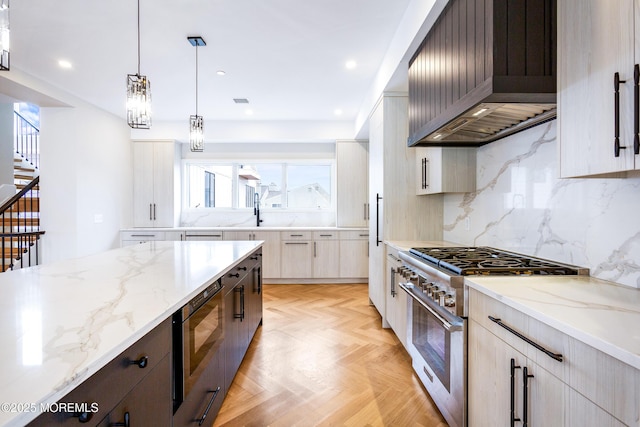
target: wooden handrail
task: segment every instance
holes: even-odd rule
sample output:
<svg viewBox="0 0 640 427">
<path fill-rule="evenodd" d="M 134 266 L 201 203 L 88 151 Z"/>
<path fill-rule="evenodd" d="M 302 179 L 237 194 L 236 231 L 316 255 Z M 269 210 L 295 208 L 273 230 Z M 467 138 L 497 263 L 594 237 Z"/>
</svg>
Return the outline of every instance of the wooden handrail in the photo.
<svg viewBox="0 0 640 427">
<path fill-rule="evenodd" d="M 0 208 L 0 216 L 27 193 L 35 187 L 39 182 L 39 176 L 37 176 L 27 185 L 19 192 L 4 203 Z"/>
</svg>

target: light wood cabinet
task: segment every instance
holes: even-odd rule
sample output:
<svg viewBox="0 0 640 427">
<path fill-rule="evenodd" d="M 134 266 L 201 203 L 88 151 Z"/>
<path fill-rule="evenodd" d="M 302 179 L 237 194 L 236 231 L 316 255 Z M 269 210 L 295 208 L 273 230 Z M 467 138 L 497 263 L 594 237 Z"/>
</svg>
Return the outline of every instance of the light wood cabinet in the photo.
<svg viewBox="0 0 640 427">
<path fill-rule="evenodd" d="M 336 146 L 337 192 L 337 227 L 366 227 L 369 213 L 368 204 L 368 143 L 364 141 L 357 141 L 337 141 Z"/>
<path fill-rule="evenodd" d="M 640 382 L 637 370 L 549 326 L 473 289 L 469 289 L 468 402 L 469 418 L 475 426 L 509 426 L 511 418 L 511 400 L 514 402 L 515 417 L 524 420 L 526 403 L 528 425 L 532 427 L 553 425 L 590 427 L 632 425 L 638 425 Z M 526 340 L 540 345 L 562 360 L 554 359 Z M 524 337 L 518 336 L 489 318 L 496 319 Z M 524 383 L 525 368 L 529 376 L 526 387 Z M 514 387 L 512 391 L 512 371 Z"/>
<path fill-rule="evenodd" d="M 368 273 L 368 267 L 369 233 L 365 231 L 340 231 L 340 270 L 339 277 L 345 279 L 357 279 L 366 280 Z"/>
<path fill-rule="evenodd" d="M 460 147 L 427 147 L 416 149 L 416 195 L 422 195 L 442 193 L 455 193 L 476 191 L 476 149 Z"/>
<path fill-rule="evenodd" d="M 338 232 L 334 231 L 330 232 L 313 232 L 313 278 L 335 278 L 339 276 L 340 262 L 340 244 Z"/>
<path fill-rule="evenodd" d="M 134 180 L 133 184 L 134 194 L 133 208 L 134 214 L 133 222 L 135 227 L 175 227 L 179 219 L 179 154 L 177 145 L 173 141 L 165 142 L 133 142 L 133 148 L 134 170 L 133 175 Z"/>
<path fill-rule="evenodd" d="M 303 278 L 311 278 L 313 271 L 313 244 L 311 232 L 303 231 L 298 232 L 281 232 L 281 274 L 283 278 L 290 278 L 294 279 Z"/>
<path fill-rule="evenodd" d="M 558 130 L 561 177 L 575 177 L 607 174 L 640 169 L 638 150 L 634 150 L 634 119 L 640 112 L 634 110 L 634 64 L 640 63 L 640 43 L 634 43 L 638 38 L 638 27 L 640 23 L 640 4 L 633 0 L 622 0 L 613 2 L 606 0 L 559 0 L 558 16 Z M 616 106 L 619 102 L 619 144 L 623 147 L 616 156 L 615 150 Z M 616 72 L 624 83 L 619 84 L 619 100 L 614 93 L 614 81 Z"/>
</svg>

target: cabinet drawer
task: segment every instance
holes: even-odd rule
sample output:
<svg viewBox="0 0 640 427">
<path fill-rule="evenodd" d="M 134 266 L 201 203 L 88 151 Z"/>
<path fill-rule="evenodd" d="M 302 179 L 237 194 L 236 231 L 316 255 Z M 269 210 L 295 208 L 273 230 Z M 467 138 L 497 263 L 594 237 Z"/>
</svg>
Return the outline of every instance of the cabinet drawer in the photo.
<svg viewBox="0 0 640 427">
<path fill-rule="evenodd" d="M 234 288 L 247 274 L 253 270 L 256 265 L 261 262 L 262 252 L 262 248 L 258 248 L 237 265 L 233 267 L 226 273 L 222 276 L 222 284 L 225 289 L 225 294 Z"/>
<path fill-rule="evenodd" d="M 125 241 L 138 241 L 142 242 L 144 241 L 165 240 L 165 232 L 161 231 L 144 231 L 131 231 L 121 232 L 121 240 Z"/>
<path fill-rule="evenodd" d="M 334 240 L 338 239 L 338 232 L 336 231 L 314 231 L 312 234 L 313 240 Z"/>
<path fill-rule="evenodd" d="M 310 231 L 281 231 L 280 234 L 281 240 L 285 240 L 289 241 L 294 240 L 312 240 L 312 232 Z"/>
<path fill-rule="evenodd" d="M 191 241 L 214 241 L 223 240 L 223 231 L 184 231 L 184 240 Z"/>
<path fill-rule="evenodd" d="M 64 397 L 61 402 L 86 403 L 90 404 L 97 403 L 99 411 L 93 415 L 91 422 L 93 426 L 117 405 L 123 398 L 127 394 L 171 352 L 171 319 L 167 319 L 157 327 L 119 355 L 97 372 Z M 28 425 L 31 427 L 36 426 L 67 425 L 78 426 L 78 418 L 69 413 L 55 412 L 46 412 Z M 140 360 L 143 356 L 147 357 L 146 367 L 141 368 L 130 362 Z"/>
<path fill-rule="evenodd" d="M 354 231 L 356 230 L 351 230 L 349 231 L 341 231 L 339 232 L 341 241 L 342 240 L 368 240 L 369 236 L 369 232 L 366 230 Z"/>
</svg>

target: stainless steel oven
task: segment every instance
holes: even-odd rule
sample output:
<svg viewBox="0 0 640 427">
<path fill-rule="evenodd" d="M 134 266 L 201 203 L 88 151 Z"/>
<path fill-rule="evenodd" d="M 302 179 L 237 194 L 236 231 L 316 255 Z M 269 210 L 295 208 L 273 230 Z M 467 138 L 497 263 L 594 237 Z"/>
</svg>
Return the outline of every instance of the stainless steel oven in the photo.
<svg viewBox="0 0 640 427">
<path fill-rule="evenodd" d="M 451 427 L 464 427 L 468 425 L 467 413 L 467 320 L 468 308 L 465 297 L 464 277 L 472 275 L 510 275 L 515 278 L 532 275 L 567 275 L 588 274 L 588 269 L 488 247 L 434 247 L 430 248 L 413 248 L 407 252 L 399 252 L 403 265 L 399 267 L 401 278 L 400 286 L 410 297 L 410 321 L 408 325 L 408 346 L 414 370 Z"/>
<path fill-rule="evenodd" d="M 202 291 L 173 316 L 173 354 L 174 412 L 186 398 L 196 382 L 220 347 L 223 337 L 224 308 L 222 286 L 220 279 Z"/>
</svg>

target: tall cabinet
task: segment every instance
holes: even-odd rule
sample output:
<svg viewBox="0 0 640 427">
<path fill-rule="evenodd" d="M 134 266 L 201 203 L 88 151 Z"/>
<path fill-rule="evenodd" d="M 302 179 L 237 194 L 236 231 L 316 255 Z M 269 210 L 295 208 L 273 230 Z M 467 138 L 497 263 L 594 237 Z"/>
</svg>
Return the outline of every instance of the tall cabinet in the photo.
<svg viewBox="0 0 640 427">
<path fill-rule="evenodd" d="M 337 194 L 337 227 L 366 227 L 369 215 L 368 194 L 368 145 L 367 141 L 349 140 L 340 140 L 336 142 L 337 176 L 338 187 Z"/>
<path fill-rule="evenodd" d="M 370 209 L 369 232 L 369 298 L 383 317 L 383 326 L 387 324 L 385 318 L 385 281 L 386 273 L 384 240 L 442 240 L 443 206 L 442 195 L 433 195 L 425 197 L 416 197 L 414 182 L 416 174 L 415 150 L 407 146 L 408 128 L 408 97 L 406 93 L 385 93 L 377 103 L 369 119 L 369 197 Z"/>
<path fill-rule="evenodd" d="M 640 63 L 640 31 L 640 2 L 632 0 L 558 0 L 558 131 L 560 158 L 560 176 L 573 177 L 609 174 L 640 169 L 640 141 L 635 124 L 640 113 L 634 105 L 634 92 L 640 79 L 640 72 L 635 65 Z M 616 147 L 616 132 L 618 136 L 618 151 Z"/>
<path fill-rule="evenodd" d="M 173 227 L 178 225 L 179 215 L 179 162 L 180 156 L 178 144 L 173 141 L 133 141 L 133 149 L 134 169 L 133 173 L 134 181 L 134 199 L 133 203 L 134 213 L 134 227 Z"/>
</svg>

